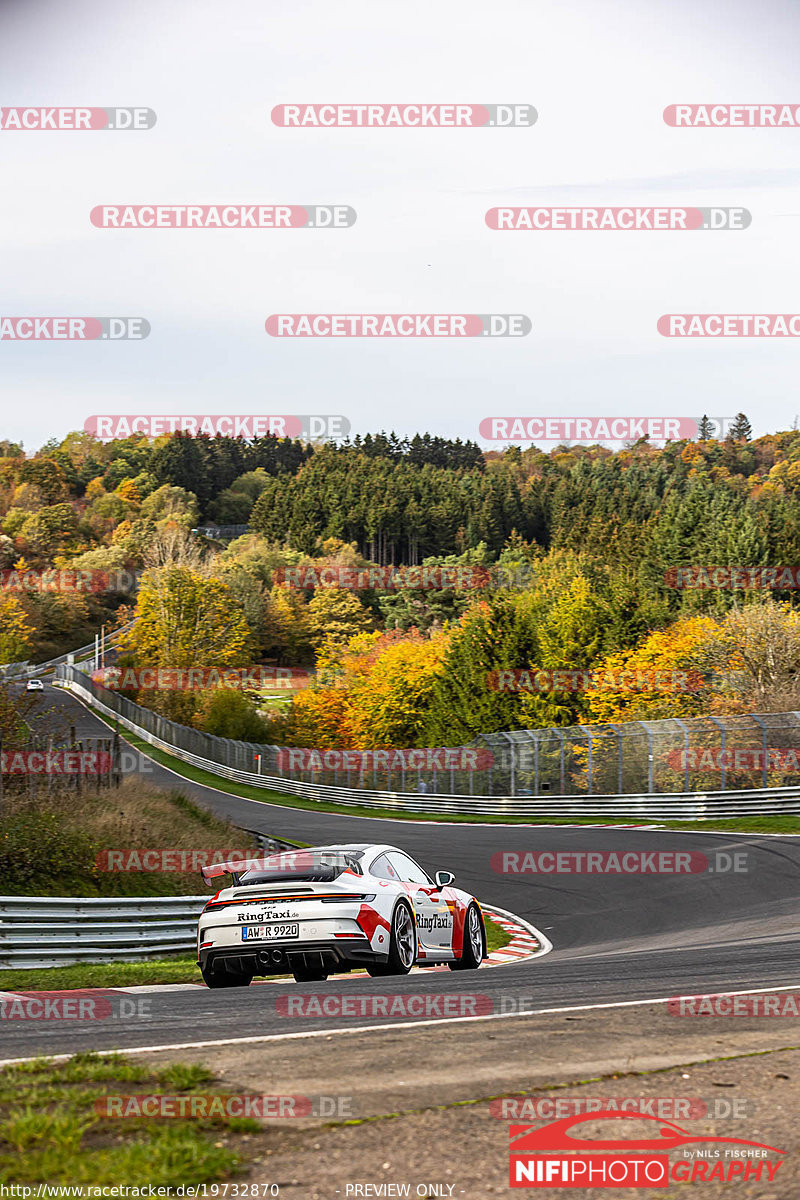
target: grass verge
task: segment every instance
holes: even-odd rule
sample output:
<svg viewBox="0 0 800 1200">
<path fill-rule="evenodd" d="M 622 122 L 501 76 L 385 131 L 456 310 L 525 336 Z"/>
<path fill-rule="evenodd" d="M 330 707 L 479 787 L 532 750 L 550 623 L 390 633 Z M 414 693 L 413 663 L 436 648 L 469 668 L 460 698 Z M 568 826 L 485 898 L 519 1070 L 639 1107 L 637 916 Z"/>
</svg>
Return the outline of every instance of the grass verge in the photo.
<svg viewBox="0 0 800 1200">
<path fill-rule="evenodd" d="M 510 943 L 512 938 L 505 928 L 494 922 L 484 911 L 484 916 L 487 940 L 487 953 L 491 953 L 504 947 Z"/>
<path fill-rule="evenodd" d="M 226 1179 L 245 1170 L 248 1134 L 263 1132 L 259 1121 L 243 1118 L 108 1118 L 95 1112 L 95 1103 L 108 1095 L 143 1094 L 189 1095 L 208 1090 L 215 1077 L 202 1065 L 173 1064 L 159 1071 L 118 1054 L 81 1053 L 60 1064 L 42 1058 L 6 1068 L 0 1075 L 0 1182 L 18 1184 L 56 1183 L 80 1186 L 139 1182 L 161 1187 L 194 1186 Z"/>
<path fill-rule="evenodd" d="M 48 968 L 0 970 L 0 991 L 67 990 L 71 989 L 124 987 L 155 984 L 202 983 L 202 977 L 193 957 L 181 957 L 176 959 L 93 964 L 84 963 Z"/>
<path fill-rule="evenodd" d="M 80 964 L 51 968 L 0 971 L 0 991 L 65 990 L 91 988 L 108 988 L 162 984 L 187 983 L 202 984 L 202 977 L 193 957 L 183 957 L 178 959 L 123 963 Z M 485 914 L 488 952 L 500 949 L 511 941 L 510 935 Z"/>
<path fill-rule="evenodd" d="M 708 822 L 652 822 L 656 826 L 680 830 L 696 830 L 710 832 L 717 830 L 728 832 L 775 833 L 800 834 L 800 817 L 788 815 L 767 815 L 763 816 L 726 819 L 709 818 Z"/>
</svg>

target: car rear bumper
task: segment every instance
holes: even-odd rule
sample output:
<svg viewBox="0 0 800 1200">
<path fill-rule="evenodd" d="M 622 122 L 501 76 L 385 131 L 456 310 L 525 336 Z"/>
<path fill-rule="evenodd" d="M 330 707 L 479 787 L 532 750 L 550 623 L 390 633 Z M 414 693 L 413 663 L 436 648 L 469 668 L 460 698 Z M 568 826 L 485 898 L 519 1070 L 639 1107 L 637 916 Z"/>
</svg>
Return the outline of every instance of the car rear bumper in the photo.
<svg viewBox="0 0 800 1200">
<path fill-rule="evenodd" d="M 198 953 L 198 965 L 206 971 L 211 970 L 218 964 L 230 970 L 261 975 L 281 974 L 291 972 L 297 967 L 326 967 L 331 973 L 388 961 L 388 954 L 379 954 L 372 949 L 367 941 L 324 941 L 315 940 L 266 945 L 235 945 L 200 949 Z"/>
</svg>

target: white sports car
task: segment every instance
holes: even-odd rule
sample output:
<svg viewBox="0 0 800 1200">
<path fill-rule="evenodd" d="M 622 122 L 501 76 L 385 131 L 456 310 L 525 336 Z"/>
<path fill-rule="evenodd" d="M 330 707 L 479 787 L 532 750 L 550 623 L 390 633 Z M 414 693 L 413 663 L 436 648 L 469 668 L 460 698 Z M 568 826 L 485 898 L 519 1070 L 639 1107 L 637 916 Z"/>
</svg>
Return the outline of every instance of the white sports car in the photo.
<svg viewBox="0 0 800 1200">
<path fill-rule="evenodd" d="M 198 924 L 198 962 L 205 982 L 211 988 L 249 985 L 255 975 L 292 973 L 297 982 L 322 981 L 332 974 L 362 967 L 374 976 L 407 974 L 413 966 L 448 965 L 452 970 L 477 968 L 486 954 L 486 934 L 481 908 L 473 896 L 451 886 L 454 875 L 440 870 L 433 879 L 403 851 L 388 845 L 353 844 L 316 847 L 271 855 L 263 859 L 207 865 L 201 870 L 205 881 L 230 873 L 234 883 L 218 892 L 203 909 Z"/>
</svg>

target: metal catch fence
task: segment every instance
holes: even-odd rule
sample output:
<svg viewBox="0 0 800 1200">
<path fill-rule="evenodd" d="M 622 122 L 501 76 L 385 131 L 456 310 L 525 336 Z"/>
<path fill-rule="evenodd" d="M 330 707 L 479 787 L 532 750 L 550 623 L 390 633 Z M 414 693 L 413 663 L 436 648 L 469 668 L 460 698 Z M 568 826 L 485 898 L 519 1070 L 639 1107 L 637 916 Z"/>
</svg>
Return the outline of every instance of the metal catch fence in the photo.
<svg viewBox="0 0 800 1200">
<path fill-rule="evenodd" d="M 284 748 L 218 738 L 170 721 L 93 682 L 86 674 L 71 666 L 61 666 L 56 677 L 88 703 L 149 743 L 191 764 L 243 783 L 350 807 L 359 805 L 411 812 L 552 817 L 603 817 L 636 821 L 800 813 L 800 714 L 791 713 L 739 718 L 679 720 L 633 723 L 629 726 L 588 726 L 483 735 L 472 747 L 488 751 L 489 765 L 445 769 L 436 766 L 436 752 L 410 751 L 423 757 L 423 765 L 388 768 L 374 755 L 370 767 L 325 767 L 325 755 L 316 756 L 323 766 L 286 769 L 292 755 Z"/>
</svg>

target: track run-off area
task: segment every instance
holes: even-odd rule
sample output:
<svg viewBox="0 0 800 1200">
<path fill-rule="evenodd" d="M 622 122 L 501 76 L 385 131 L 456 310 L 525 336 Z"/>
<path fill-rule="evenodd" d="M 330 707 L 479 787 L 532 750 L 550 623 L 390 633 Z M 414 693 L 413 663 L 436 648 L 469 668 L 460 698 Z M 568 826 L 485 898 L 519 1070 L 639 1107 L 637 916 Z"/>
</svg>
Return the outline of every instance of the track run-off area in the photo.
<svg viewBox="0 0 800 1200">
<path fill-rule="evenodd" d="M 771 835 L 685 832 L 637 827 L 498 825 L 432 822 L 338 815 L 240 798 L 190 781 L 149 759 L 147 783 L 180 790 L 237 826 L 304 843 L 381 842 L 404 848 L 428 870 L 452 870 L 457 884 L 487 904 L 517 916 L 543 934 L 546 953 L 477 972 L 417 971 L 406 977 L 332 976 L 326 983 L 298 985 L 289 980 L 225 991 L 182 986 L 134 990 L 147 1001 L 146 1010 L 108 1020 L 4 1020 L 0 1025 L 0 1058 L 3 1062 L 41 1055 L 66 1055 L 82 1050 L 154 1050 L 260 1043 L 312 1037 L 342 1043 L 348 1033 L 419 1024 L 430 1035 L 438 1024 L 502 1023 L 515 1016 L 589 1012 L 607 1005 L 619 1009 L 686 995 L 800 987 L 800 838 Z M 679 873 L 527 872 L 503 871 L 503 862 L 523 864 L 525 854 L 583 854 L 649 854 L 706 856 L 710 868 Z M 60 729 L 73 725 L 78 738 L 108 737 L 108 727 L 71 695 L 47 685 L 40 702 L 44 723 Z M 297 996 L 320 1000 L 297 1005 Z M 410 1020 L 408 999 L 417 998 Z"/>
</svg>

